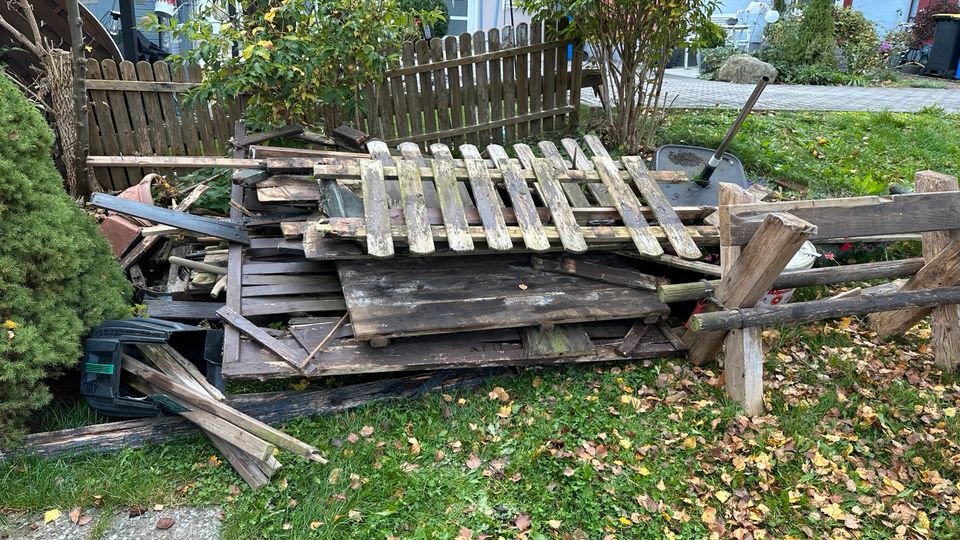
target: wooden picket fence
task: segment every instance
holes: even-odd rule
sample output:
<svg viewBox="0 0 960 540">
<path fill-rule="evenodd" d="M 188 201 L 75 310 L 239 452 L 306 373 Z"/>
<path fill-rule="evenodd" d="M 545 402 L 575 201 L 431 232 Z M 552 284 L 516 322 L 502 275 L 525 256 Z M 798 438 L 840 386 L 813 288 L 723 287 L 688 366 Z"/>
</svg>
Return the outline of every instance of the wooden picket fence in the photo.
<svg viewBox="0 0 960 540">
<path fill-rule="evenodd" d="M 233 120 L 241 117 L 240 103 L 185 104 L 184 96 L 201 78 L 199 67 L 176 69 L 162 61 L 154 63 L 124 61 L 118 64 L 112 60 L 97 61 L 90 58 L 87 64 L 88 115 L 90 155 L 223 156 L 232 133 Z M 110 189 L 123 189 L 140 181 L 146 171 L 141 168 L 95 168 L 95 174 L 102 185 Z"/>
<path fill-rule="evenodd" d="M 359 128 L 393 146 L 406 141 L 425 146 L 438 142 L 455 146 L 469 142 L 481 147 L 515 141 L 531 135 L 561 130 L 576 122 L 580 102 L 581 52 L 573 46 L 573 62 L 568 61 L 569 42 L 552 38 L 559 29 L 559 24 L 522 23 L 514 27 L 402 43 L 398 65 L 386 72 L 383 82 L 369 91 Z M 241 102 L 186 104 L 184 95 L 202 79 L 199 67 L 175 68 L 167 63 L 97 61 L 92 59 L 87 64 L 88 113 L 90 154 L 97 156 L 221 156 L 226 152 L 234 121 L 242 116 Z M 146 173 L 156 171 L 135 167 L 99 167 L 94 170 L 102 186 L 116 191 L 139 182 Z M 317 117 L 330 128 L 352 119 L 344 109 L 326 106 L 317 109 Z"/>
<path fill-rule="evenodd" d="M 424 145 L 435 142 L 457 145 L 465 142 L 483 146 L 511 141 L 541 132 L 558 130 L 576 120 L 580 100 L 581 58 L 579 49 L 575 46 L 573 61 L 568 63 L 569 41 L 550 39 L 559 28 L 556 24 L 522 23 L 518 26 L 403 43 L 398 66 L 387 71 L 383 83 L 371 90 L 363 123 L 366 131 L 392 146 L 402 142 L 413 142 Z"/>
</svg>

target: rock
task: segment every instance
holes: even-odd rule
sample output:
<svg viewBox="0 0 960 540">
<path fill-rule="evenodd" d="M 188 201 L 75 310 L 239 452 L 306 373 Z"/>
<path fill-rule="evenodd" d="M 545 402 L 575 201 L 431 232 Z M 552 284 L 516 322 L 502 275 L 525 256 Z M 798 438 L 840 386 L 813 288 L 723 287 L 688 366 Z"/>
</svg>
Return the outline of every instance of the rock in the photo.
<svg viewBox="0 0 960 540">
<path fill-rule="evenodd" d="M 758 83 L 763 76 L 769 77 L 771 83 L 778 77 L 778 71 L 774 66 L 748 54 L 737 54 L 728 58 L 719 69 L 716 76 L 716 80 L 738 83 L 754 84 Z"/>
</svg>

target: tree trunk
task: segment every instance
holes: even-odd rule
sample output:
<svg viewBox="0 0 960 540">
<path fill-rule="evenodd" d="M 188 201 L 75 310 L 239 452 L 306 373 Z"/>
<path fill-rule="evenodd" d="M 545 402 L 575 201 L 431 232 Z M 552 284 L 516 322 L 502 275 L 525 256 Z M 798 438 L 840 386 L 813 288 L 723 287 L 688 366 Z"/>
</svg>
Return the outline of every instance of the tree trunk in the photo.
<svg viewBox="0 0 960 540">
<path fill-rule="evenodd" d="M 68 190 L 73 197 L 80 197 L 88 195 L 93 192 L 102 191 L 102 188 L 94 177 L 82 174 L 83 167 L 78 167 L 82 153 L 82 146 L 86 142 L 80 140 L 78 128 L 81 124 L 78 117 L 78 108 L 75 103 L 74 70 L 71 53 L 53 48 L 44 58 L 45 68 L 56 132 L 60 144 L 61 158 L 65 171 Z"/>
</svg>

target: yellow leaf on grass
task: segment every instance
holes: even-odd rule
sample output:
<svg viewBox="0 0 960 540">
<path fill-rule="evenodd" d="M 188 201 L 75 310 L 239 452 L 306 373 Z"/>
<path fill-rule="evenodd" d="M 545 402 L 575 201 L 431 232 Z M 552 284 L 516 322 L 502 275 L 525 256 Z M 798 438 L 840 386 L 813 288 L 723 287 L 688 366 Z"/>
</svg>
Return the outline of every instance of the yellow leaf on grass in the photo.
<svg viewBox="0 0 960 540">
<path fill-rule="evenodd" d="M 729 492 L 723 490 L 719 490 L 714 493 L 715 498 L 721 503 L 725 503 L 731 495 Z"/>
<path fill-rule="evenodd" d="M 715 508 L 711 507 L 706 507 L 701 515 L 701 521 L 705 524 L 710 525 L 714 524 L 716 520 L 716 516 L 717 512 Z"/>
<path fill-rule="evenodd" d="M 499 408 L 497 415 L 501 418 L 507 418 L 511 415 L 512 411 L 512 402 Z"/>
<path fill-rule="evenodd" d="M 954 407 L 950 407 L 943 410 L 944 416 L 949 417 L 947 418 L 952 418 L 956 416 L 957 409 Z"/>
<path fill-rule="evenodd" d="M 625 517 L 621 516 L 619 519 L 620 523 L 625 526 L 631 526 L 632 524 L 631 520 Z"/>
<path fill-rule="evenodd" d="M 322 524 L 322 522 L 318 521 L 311 521 L 310 525 L 309 526 L 311 530 L 315 530 L 319 528 Z"/>
<path fill-rule="evenodd" d="M 639 410 L 643 403 L 640 399 L 630 395 L 622 395 L 620 399 L 621 403 L 633 406 L 635 409 Z"/>
<path fill-rule="evenodd" d="M 6 329 L 11 330 L 15 329 L 19 326 L 18 325 L 17 323 L 9 319 L 6 319 L 3 324 Z"/>
<path fill-rule="evenodd" d="M 650 471 L 645 466 L 641 466 L 637 471 L 641 476 L 646 476 L 650 475 Z"/>
<path fill-rule="evenodd" d="M 843 511 L 837 503 L 832 503 L 822 508 L 822 511 L 827 515 L 835 520 L 839 520 L 843 517 L 844 513 Z"/>
<path fill-rule="evenodd" d="M 697 444 L 696 439 L 691 436 L 687 436 L 683 441 L 683 446 L 688 449 L 692 449 L 696 448 Z"/>
<path fill-rule="evenodd" d="M 48 523 L 57 519 L 61 516 L 61 511 L 58 509 L 52 509 L 45 512 L 43 518 L 44 524 Z"/>
<path fill-rule="evenodd" d="M 829 465 L 830 461 L 828 460 L 817 451 L 811 460 L 814 466 L 821 468 Z"/>
</svg>

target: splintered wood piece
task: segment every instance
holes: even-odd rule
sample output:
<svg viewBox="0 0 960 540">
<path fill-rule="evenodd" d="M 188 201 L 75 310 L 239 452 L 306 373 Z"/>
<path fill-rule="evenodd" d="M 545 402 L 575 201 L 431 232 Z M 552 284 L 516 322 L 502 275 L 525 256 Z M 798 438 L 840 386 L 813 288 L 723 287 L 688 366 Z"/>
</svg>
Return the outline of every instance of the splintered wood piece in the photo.
<svg viewBox="0 0 960 540">
<path fill-rule="evenodd" d="M 404 218 L 407 231 L 409 248 L 412 253 L 421 254 L 433 253 L 435 248 L 427 213 L 423 190 L 423 185 L 417 164 L 412 161 L 403 160 L 398 163 L 400 190 L 402 199 Z"/>
<path fill-rule="evenodd" d="M 543 251 L 550 248 L 549 240 L 544 232 L 543 226 L 536 209 L 536 205 L 526 183 L 519 174 L 519 167 L 508 159 L 501 158 L 498 164 L 503 173 L 505 185 L 511 200 L 518 224 L 522 234 L 525 246 L 529 249 L 535 251 Z"/>
<path fill-rule="evenodd" d="M 257 460 L 242 451 L 237 447 L 227 442 L 223 439 L 208 432 L 204 432 L 215 446 L 250 487 L 255 490 L 268 485 L 273 474 L 273 471 L 268 472 L 264 466 L 266 462 L 262 460 Z M 270 459 L 276 459 L 271 456 Z"/>
<path fill-rule="evenodd" d="M 482 222 L 488 247 L 495 250 L 511 250 L 513 246 L 502 212 L 502 208 L 499 204 L 496 190 L 489 176 L 487 168 L 483 160 L 479 159 L 465 159 L 466 165 L 470 178 L 471 187 L 476 201 L 477 209 Z M 461 150 L 467 156 L 462 145 Z"/>
<path fill-rule="evenodd" d="M 550 210 L 552 219 L 560 234 L 562 244 L 566 250 L 575 253 L 581 253 L 587 251 L 587 244 L 580 232 L 576 218 L 569 205 L 560 184 L 555 177 L 555 172 L 550 164 L 546 159 L 535 158 L 532 162 L 532 167 L 538 178 L 540 193 Z"/>
<path fill-rule="evenodd" d="M 808 237 L 816 232 L 816 227 L 788 214 L 769 214 L 754 238 L 743 250 L 730 269 L 725 272 L 715 293 L 718 303 L 728 308 L 753 307 L 769 289 L 790 260 Z M 700 333 L 689 331 L 683 337 L 689 348 L 689 358 L 697 366 L 713 358 L 720 352 L 726 332 L 712 332 Z"/>
<path fill-rule="evenodd" d="M 225 306 L 217 310 L 217 315 L 226 323 L 247 335 L 256 342 L 272 352 L 289 364 L 299 370 L 305 355 L 300 352 L 294 350 L 270 335 L 229 307 Z"/>
<path fill-rule="evenodd" d="M 611 157 L 601 140 L 595 135 L 584 135 L 584 140 L 595 157 Z"/>
<path fill-rule="evenodd" d="M 377 140 L 370 140 L 366 145 L 371 158 L 378 161 L 383 165 L 394 165 L 395 163 L 390 153 L 389 148 L 383 141 Z M 390 207 L 394 207 L 399 206 L 400 198 L 399 186 L 396 180 L 385 182 L 385 191 L 387 195 Z"/>
<path fill-rule="evenodd" d="M 665 283 L 666 279 L 644 274 L 638 271 L 620 267 L 615 267 L 594 262 L 589 259 L 562 256 L 558 258 L 545 256 L 535 255 L 531 262 L 532 266 L 540 270 L 578 276 L 593 280 L 637 289 L 654 291 L 658 289 L 658 284 Z"/>
<path fill-rule="evenodd" d="M 611 196 L 615 201 L 615 205 L 639 252 L 643 254 L 655 256 L 663 254 L 663 250 L 656 238 L 651 232 L 641 210 L 641 204 L 633 192 L 620 177 L 616 166 L 610 157 L 593 157 L 593 163 L 603 182 Z"/>
<path fill-rule="evenodd" d="M 935 364 L 946 370 L 953 371 L 960 365 L 960 306 L 953 304 L 934 307 L 931 316 L 931 339 Z M 915 174 L 915 185 L 918 192 L 958 191 L 957 177 L 929 171 L 920 171 Z M 922 248 L 924 259 L 928 262 L 935 258 L 938 253 L 948 245 L 950 241 L 960 235 L 960 230 L 955 229 L 951 231 L 936 231 L 922 234 Z"/>
<path fill-rule="evenodd" d="M 422 168 L 429 167 L 426 160 L 422 155 L 420 147 L 416 143 L 410 142 L 404 142 L 397 145 L 404 159 L 412 161 Z M 422 187 L 425 203 L 428 208 L 439 208 L 439 199 L 434 185 L 432 181 L 423 180 Z M 419 125 L 419 118 L 414 119 L 415 125 Z"/>
<path fill-rule="evenodd" d="M 692 239 L 686 232 L 682 222 L 664 194 L 650 175 L 642 157 L 630 156 L 623 156 L 621 161 L 633 180 L 646 202 L 651 208 L 677 254 L 681 257 L 687 259 L 698 259 L 703 255 Z"/>
<path fill-rule="evenodd" d="M 594 352 L 594 346 L 584 327 L 580 324 L 563 324 L 548 329 L 540 327 L 526 327 L 522 330 L 521 339 L 527 354 L 527 359 L 546 358 L 559 358 L 573 356 L 583 356 Z"/>
<path fill-rule="evenodd" d="M 952 287 L 960 284 L 960 240 L 952 240 L 933 258 L 899 289 L 903 292 L 935 288 Z M 933 310 L 929 307 L 907 309 L 873 314 L 869 318 L 872 327 L 879 337 L 883 338 L 902 333 L 908 330 Z"/>
<path fill-rule="evenodd" d="M 638 320 L 634 324 L 623 338 L 620 344 L 616 347 L 615 352 L 622 357 L 628 358 L 633 350 L 638 346 L 649 330 L 651 326 L 642 320 Z"/>
<path fill-rule="evenodd" d="M 467 222 L 457 180 L 453 173 L 453 166 L 451 161 L 440 159 L 435 159 L 432 164 L 434 173 L 434 181 L 440 202 L 440 206 L 446 231 L 446 235 L 450 248 L 455 251 L 470 251 L 474 249 L 473 239 L 469 235 Z"/>
<path fill-rule="evenodd" d="M 566 138 L 561 140 L 562 145 L 569 156 L 574 169 L 578 169 L 584 171 L 594 171 L 595 169 L 593 164 L 581 148 L 579 144 L 573 139 Z M 614 200 L 605 185 L 601 183 L 590 183 L 587 186 L 597 203 L 603 206 L 614 206 Z"/>
<path fill-rule="evenodd" d="M 172 397 L 183 401 L 192 407 L 202 409 L 231 423 L 239 428 L 281 448 L 312 461 L 327 463 L 326 459 L 322 457 L 318 449 L 216 400 L 192 391 L 160 372 L 126 355 L 122 360 L 122 369 L 145 380 L 158 390 Z"/>
<path fill-rule="evenodd" d="M 392 238 L 390 234 L 389 203 L 383 172 L 383 166 L 381 162 L 370 160 L 360 160 L 363 203 L 364 201 L 364 216 L 367 232 L 367 251 L 372 256 L 382 258 L 394 256 L 394 247 Z"/>
<path fill-rule="evenodd" d="M 430 146 L 431 155 L 437 160 L 442 160 L 450 163 L 450 170 L 453 171 L 455 161 L 451 152 L 447 145 L 437 143 Z M 461 201 L 461 205 L 465 208 L 472 208 L 474 205 L 469 191 L 466 184 L 456 179 L 457 175 L 451 172 L 451 175 L 455 177 L 454 181 Z"/>
<path fill-rule="evenodd" d="M 564 160 L 555 144 L 551 141 L 541 141 L 538 145 L 542 153 L 557 173 L 563 173 L 567 171 L 567 165 Z M 569 185 L 563 182 L 563 188 L 571 204 L 576 207 L 586 207 L 590 206 L 590 202 L 581 189 L 580 185 Z M 602 184 L 591 184 L 595 186 L 603 187 Z"/>
<path fill-rule="evenodd" d="M 137 347 L 144 356 L 153 361 L 162 370 L 172 375 L 176 372 L 182 373 L 181 380 L 191 385 L 208 394 L 215 399 L 222 401 L 227 398 L 222 391 L 212 384 L 208 380 L 191 361 L 181 355 L 178 351 L 168 344 L 144 343 L 138 343 Z M 161 366 L 157 362 L 164 363 L 171 368 L 171 372 Z"/>
</svg>

